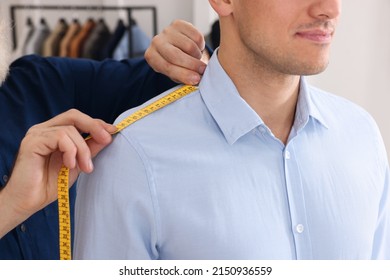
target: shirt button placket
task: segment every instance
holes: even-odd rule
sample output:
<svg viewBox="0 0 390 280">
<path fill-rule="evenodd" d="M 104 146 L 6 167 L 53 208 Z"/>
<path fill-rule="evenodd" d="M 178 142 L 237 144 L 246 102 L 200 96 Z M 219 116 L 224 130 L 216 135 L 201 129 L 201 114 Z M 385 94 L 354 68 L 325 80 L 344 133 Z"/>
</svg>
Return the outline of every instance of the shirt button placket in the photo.
<svg viewBox="0 0 390 280">
<path fill-rule="evenodd" d="M 294 148 L 290 143 L 290 148 L 286 147 L 283 153 L 283 156 L 286 180 L 287 196 L 289 203 L 291 219 L 291 227 L 295 242 L 296 255 L 297 259 L 311 259 L 311 245 L 309 232 L 307 226 L 307 221 L 302 183 L 299 169 L 294 152 Z"/>
</svg>

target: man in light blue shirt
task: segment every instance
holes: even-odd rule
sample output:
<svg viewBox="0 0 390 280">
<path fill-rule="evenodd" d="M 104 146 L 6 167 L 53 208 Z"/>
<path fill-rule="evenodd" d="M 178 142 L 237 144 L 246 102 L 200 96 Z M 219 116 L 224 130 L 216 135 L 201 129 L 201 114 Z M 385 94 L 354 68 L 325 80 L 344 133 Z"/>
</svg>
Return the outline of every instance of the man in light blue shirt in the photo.
<svg viewBox="0 0 390 280">
<path fill-rule="evenodd" d="M 75 258 L 96 259 L 390 259 L 390 212 L 389 169 L 385 150 L 378 128 L 369 114 L 359 107 L 346 100 L 309 86 L 303 76 L 315 74 L 324 70 L 328 64 L 329 48 L 340 12 L 341 0 L 307 1 L 269 1 L 209 0 L 220 17 L 221 31 L 221 45 L 211 59 L 198 90 L 140 120 L 117 135 L 115 141 L 95 159 L 95 173 L 80 178 L 76 206 Z M 124 113 L 119 120 L 133 113 L 136 109 Z"/>
</svg>

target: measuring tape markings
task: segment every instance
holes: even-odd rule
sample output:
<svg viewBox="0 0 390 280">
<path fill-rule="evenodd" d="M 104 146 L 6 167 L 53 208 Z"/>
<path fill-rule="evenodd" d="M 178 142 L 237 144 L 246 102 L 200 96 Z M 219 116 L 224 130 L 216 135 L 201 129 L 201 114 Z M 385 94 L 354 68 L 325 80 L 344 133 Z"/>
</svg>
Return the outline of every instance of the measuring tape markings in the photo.
<svg viewBox="0 0 390 280">
<path fill-rule="evenodd" d="M 59 173 L 58 180 L 58 200 L 59 222 L 59 238 L 60 242 L 59 246 L 60 250 L 60 260 L 71 260 L 71 244 L 70 221 L 69 191 L 68 187 L 69 183 L 69 169 L 65 167 L 62 167 Z"/>
<path fill-rule="evenodd" d="M 58 191 L 58 200 L 59 222 L 59 238 L 60 260 L 71 260 L 71 229 L 70 216 L 69 193 L 69 168 L 63 166 L 60 170 L 58 177 L 58 181 L 57 185 Z M 184 85 L 176 90 L 144 107 L 130 115 L 116 125 L 117 130 L 116 134 L 135 122 L 156 111 L 193 92 L 199 88 L 195 86 Z M 89 135 L 85 140 L 92 139 Z"/>
</svg>

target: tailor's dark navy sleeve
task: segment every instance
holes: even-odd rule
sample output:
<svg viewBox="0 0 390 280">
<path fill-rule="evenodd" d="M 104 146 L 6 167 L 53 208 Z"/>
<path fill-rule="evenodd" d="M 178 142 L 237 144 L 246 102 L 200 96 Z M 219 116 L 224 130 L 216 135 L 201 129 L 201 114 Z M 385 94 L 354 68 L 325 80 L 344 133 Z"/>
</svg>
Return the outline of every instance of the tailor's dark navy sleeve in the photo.
<svg viewBox="0 0 390 280">
<path fill-rule="evenodd" d="M 96 118 L 111 122 L 122 112 L 132 107 L 137 106 L 169 88 L 176 85 L 166 77 L 152 71 L 144 60 L 126 60 L 121 62 L 110 60 L 100 62 L 78 59 L 56 58 L 44 58 L 37 56 L 26 56 L 14 62 L 11 66 L 9 76 L 0 89 L 0 189 L 5 185 L 11 172 L 12 168 L 20 143 L 28 129 L 33 125 L 47 120 L 71 108 L 75 108 Z M 57 203 L 55 202 L 38 212 L 0 239 L 0 259 L 59 259 L 58 232 L 58 210 Z M 73 217 L 76 187 L 72 187 L 70 191 L 71 215 Z"/>
<path fill-rule="evenodd" d="M 101 62 L 81 60 L 69 60 L 72 76 L 74 84 L 75 107 L 81 111 L 93 117 L 102 119 L 111 123 L 123 112 L 129 109 L 140 105 L 159 94 L 176 85 L 176 84 L 165 76 L 154 72 L 149 66 L 144 59 L 135 59 L 122 61 L 108 60 Z"/>
<path fill-rule="evenodd" d="M 0 185 L 4 187 L 10 175 L 20 142 L 29 128 L 33 125 L 44 121 L 72 107 L 74 103 L 74 97 L 70 83 L 64 82 L 71 79 L 70 73 L 60 73 L 56 67 L 47 60 L 34 56 L 28 56 L 16 61 L 11 65 L 10 74 L 5 82 L 0 88 L 0 132 L 0 180 Z M 0 241 L 0 259 L 58 259 L 58 216 L 56 203 L 52 203 L 44 209 L 39 211 L 6 235 Z M 71 204 L 74 204 L 75 190 L 71 190 Z"/>
</svg>

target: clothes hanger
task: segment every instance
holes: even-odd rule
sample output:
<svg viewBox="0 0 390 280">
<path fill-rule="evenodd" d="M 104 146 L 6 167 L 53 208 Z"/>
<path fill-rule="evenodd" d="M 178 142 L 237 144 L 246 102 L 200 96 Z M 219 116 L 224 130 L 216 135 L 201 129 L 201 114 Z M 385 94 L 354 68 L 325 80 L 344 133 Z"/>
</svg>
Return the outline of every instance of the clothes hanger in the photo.
<svg viewBox="0 0 390 280">
<path fill-rule="evenodd" d="M 27 17 L 26 24 L 28 27 L 33 27 L 34 25 L 31 17 Z"/>
</svg>

